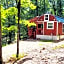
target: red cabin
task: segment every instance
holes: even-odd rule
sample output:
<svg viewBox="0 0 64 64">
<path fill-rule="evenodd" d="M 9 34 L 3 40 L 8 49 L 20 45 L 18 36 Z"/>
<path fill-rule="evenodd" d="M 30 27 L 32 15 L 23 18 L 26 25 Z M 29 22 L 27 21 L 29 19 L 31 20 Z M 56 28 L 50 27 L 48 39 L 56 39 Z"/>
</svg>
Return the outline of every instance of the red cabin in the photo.
<svg viewBox="0 0 64 64">
<path fill-rule="evenodd" d="M 43 14 L 45 15 L 38 16 L 32 19 L 30 19 L 30 22 L 32 22 L 36 23 L 36 29 L 35 30 L 31 29 L 28 28 L 28 32 L 29 38 L 43 39 L 54 40 L 58 40 L 59 39 L 58 35 L 59 37 L 59 34 L 61 39 L 64 38 L 64 18 L 62 18 L 58 16 L 54 16 L 51 14 Z"/>
</svg>

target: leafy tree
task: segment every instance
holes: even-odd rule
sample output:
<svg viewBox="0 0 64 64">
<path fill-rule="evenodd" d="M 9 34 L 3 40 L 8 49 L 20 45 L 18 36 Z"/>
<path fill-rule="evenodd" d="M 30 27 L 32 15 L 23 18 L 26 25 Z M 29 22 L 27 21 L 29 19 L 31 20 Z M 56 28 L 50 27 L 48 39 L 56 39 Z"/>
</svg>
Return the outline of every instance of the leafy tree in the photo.
<svg viewBox="0 0 64 64">
<path fill-rule="evenodd" d="M 27 20 L 21 20 L 20 23 L 20 34 L 22 39 L 27 38 L 28 38 L 28 27 L 31 28 L 32 27 L 36 27 L 36 24 L 35 23 L 31 23 Z"/>
<path fill-rule="evenodd" d="M 11 36 L 12 34 L 11 33 L 15 30 L 15 28 L 13 28 L 13 31 L 11 27 L 17 27 L 15 26 L 17 24 L 15 23 L 16 17 L 15 16 L 17 15 L 17 8 L 14 7 L 11 7 L 3 11 L 1 15 L 3 15 L 2 17 L 4 16 L 3 13 L 5 11 L 5 16 L 6 16 L 6 18 L 5 21 L 2 22 L 2 25 L 3 25 L 3 29 L 2 29 L 3 30 L 2 33 L 3 33 L 3 37 L 4 35 L 8 35 L 9 36 L 9 42 L 11 42 L 11 38 L 13 37 Z M 6 21 L 6 22 L 5 22 Z"/>
</svg>

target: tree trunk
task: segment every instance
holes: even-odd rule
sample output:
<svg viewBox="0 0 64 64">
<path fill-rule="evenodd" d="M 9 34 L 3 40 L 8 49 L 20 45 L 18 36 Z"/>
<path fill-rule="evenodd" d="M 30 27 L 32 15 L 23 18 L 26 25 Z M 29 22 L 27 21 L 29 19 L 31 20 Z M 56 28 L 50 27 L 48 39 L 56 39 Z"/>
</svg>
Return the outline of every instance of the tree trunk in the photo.
<svg viewBox="0 0 64 64">
<path fill-rule="evenodd" d="M 2 47 L 1 36 L 1 3 L 0 5 L 0 64 L 2 64 Z"/>
<path fill-rule="evenodd" d="M 55 6 L 56 8 L 55 2 L 54 0 L 53 3 L 53 7 L 55 16 L 56 14 L 56 9 Z"/>
<path fill-rule="evenodd" d="M 12 36 L 11 38 L 12 35 L 10 31 L 9 33 L 9 39 L 8 43 L 9 45 L 12 41 L 11 40 Z"/>
<path fill-rule="evenodd" d="M 37 10 L 36 14 L 38 17 L 38 0 L 36 0 L 36 7 L 37 5 L 36 12 Z"/>
<path fill-rule="evenodd" d="M 18 27 L 17 38 L 17 53 L 16 57 L 18 58 L 19 52 L 19 27 L 20 15 L 20 0 L 19 1 L 17 6 L 18 10 Z"/>
<path fill-rule="evenodd" d="M 45 0 L 44 1 L 44 15 L 45 13 Z"/>
<path fill-rule="evenodd" d="M 9 39 L 8 44 L 12 43 L 11 42 L 11 33 L 10 31 L 8 37 L 9 35 Z M 10 18 L 8 16 L 8 20 L 10 23 Z M 9 22 L 8 25 L 9 28 L 11 26 Z"/>
<path fill-rule="evenodd" d="M 59 11 L 59 15 L 62 16 L 62 5 L 61 0 L 60 0 L 59 7 L 60 7 Z"/>
</svg>

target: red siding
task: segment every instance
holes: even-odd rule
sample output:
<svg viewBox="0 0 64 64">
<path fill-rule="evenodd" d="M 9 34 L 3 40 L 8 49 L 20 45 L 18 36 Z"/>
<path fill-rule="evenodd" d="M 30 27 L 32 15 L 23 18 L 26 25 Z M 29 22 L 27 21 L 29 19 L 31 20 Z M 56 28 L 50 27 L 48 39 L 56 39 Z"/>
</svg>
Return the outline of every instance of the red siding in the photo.
<svg viewBox="0 0 64 64">
<path fill-rule="evenodd" d="M 58 23 L 58 34 L 61 34 L 62 36 L 62 23 Z"/>
<path fill-rule="evenodd" d="M 56 19 L 53 15 L 49 15 L 49 20 L 52 21 L 56 21 Z"/>
<path fill-rule="evenodd" d="M 52 35 L 50 34 L 56 35 L 57 34 L 57 30 L 56 32 L 57 28 L 57 22 L 54 22 L 54 29 L 47 29 L 47 22 L 45 22 L 44 25 L 44 35 Z"/>
<path fill-rule="evenodd" d="M 36 30 L 36 34 L 41 35 L 43 35 L 43 29 L 42 28 L 38 28 L 38 24 L 43 24 L 43 22 L 39 22 L 35 25 L 37 25 Z"/>
<path fill-rule="evenodd" d="M 40 16 L 38 20 L 39 21 L 44 21 L 44 15 L 42 16 Z"/>
<path fill-rule="evenodd" d="M 36 22 L 38 18 L 39 17 L 36 17 L 29 20 L 31 22 Z"/>
</svg>

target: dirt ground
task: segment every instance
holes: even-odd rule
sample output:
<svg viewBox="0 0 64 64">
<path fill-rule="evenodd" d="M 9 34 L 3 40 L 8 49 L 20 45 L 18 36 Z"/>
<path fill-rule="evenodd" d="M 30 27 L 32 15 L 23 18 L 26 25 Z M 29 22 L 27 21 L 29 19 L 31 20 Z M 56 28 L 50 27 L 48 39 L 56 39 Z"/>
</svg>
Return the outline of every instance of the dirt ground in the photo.
<svg viewBox="0 0 64 64">
<path fill-rule="evenodd" d="M 64 47 L 63 48 L 64 45 L 64 41 L 58 42 L 59 43 L 46 42 L 42 42 L 35 40 L 31 40 L 33 41 L 20 41 L 19 46 L 19 50 L 20 48 L 19 52 L 22 53 L 26 53 L 27 55 L 27 56 L 21 59 L 15 63 L 13 64 L 64 64 Z M 15 42 L 14 44 L 8 45 L 2 48 L 3 52 L 2 51 L 3 55 L 3 61 L 5 62 L 13 55 L 11 54 L 16 54 L 16 48 L 17 50 L 16 46 L 17 46 Z M 61 46 L 62 44 L 63 46 Z M 11 64 L 10 62 L 9 64 Z"/>
</svg>

